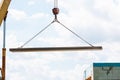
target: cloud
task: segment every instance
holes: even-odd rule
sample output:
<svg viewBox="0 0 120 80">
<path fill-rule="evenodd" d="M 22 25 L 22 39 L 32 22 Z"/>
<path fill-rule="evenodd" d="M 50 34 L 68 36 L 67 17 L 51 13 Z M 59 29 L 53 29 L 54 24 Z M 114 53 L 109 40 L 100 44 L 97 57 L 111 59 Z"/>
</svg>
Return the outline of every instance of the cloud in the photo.
<svg viewBox="0 0 120 80">
<path fill-rule="evenodd" d="M 26 18 L 27 16 L 27 14 L 23 11 L 15 9 L 10 9 L 9 12 L 11 16 L 12 17 L 17 20 L 22 20 Z"/>
<path fill-rule="evenodd" d="M 3 35 L 3 31 L 1 29 L 0 31 L 0 35 L 1 37 L 0 42 L 2 42 Z"/>
<path fill-rule="evenodd" d="M 29 0 L 28 5 L 32 6 L 30 5 L 35 5 L 36 2 L 34 1 L 30 1 Z"/>
<path fill-rule="evenodd" d="M 103 47 L 105 48 L 103 50 L 104 53 L 102 53 L 101 57 L 102 57 L 102 55 L 104 55 L 104 57 L 107 57 L 104 60 L 106 60 L 106 61 L 111 61 L 112 62 L 112 61 L 117 61 L 117 62 L 120 61 L 120 59 L 119 58 L 117 58 L 117 56 L 119 56 L 119 54 L 118 54 L 120 52 L 120 49 L 118 44 L 119 42 L 116 41 L 116 42 L 111 42 L 111 41 L 108 41 L 108 42 L 103 43 L 104 46 Z M 113 58 L 111 59 L 111 58 Z M 115 57 L 116 57 L 116 58 Z M 113 59 L 114 58 L 114 59 Z"/>
<path fill-rule="evenodd" d="M 17 37 L 14 32 L 8 35 L 10 36 L 7 36 L 7 38 L 6 42 L 7 40 L 7 45 L 6 45 L 8 48 L 13 47 L 17 47 L 22 44 L 20 43 L 22 42 L 18 42 Z"/>
<path fill-rule="evenodd" d="M 83 78 L 79 76 L 81 75 L 82 77 L 81 73 L 82 75 L 81 70 L 84 70 L 80 68 L 83 68 L 79 66 L 81 65 L 77 64 L 79 65 L 75 65 L 77 66 L 71 70 L 66 71 L 65 69 L 65 71 L 57 70 L 51 70 L 49 65 L 49 68 L 46 68 L 44 65 L 44 68 L 42 64 L 41 66 L 43 67 L 37 66 L 39 67 L 33 66 L 32 68 L 30 64 L 30 67 L 27 67 L 26 65 L 25 69 L 26 67 L 25 71 L 24 68 L 22 68 L 24 71 L 25 74 L 26 73 L 26 75 L 26 76 L 30 76 L 28 78 L 24 77 L 24 76 L 20 70 L 18 70 L 20 69 L 16 70 L 20 72 L 17 72 L 16 71 L 16 75 L 15 75 L 14 75 L 15 73 L 13 71 L 10 75 L 12 75 L 8 78 L 11 79 L 13 76 L 13 74 L 14 76 L 17 78 L 21 77 L 19 78 L 23 80 L 26 79 L 30 79 L 28 80 L 37 79 L 35 80 L 41 79 L 45 79 L 54 80 L 52 79 L 56 80 L 61 79 L 59 80 L 64 80 L 68 79 L 71 80 L 75 79 L 75 80 Z M 30 72 L 28 73 L 27 74 L 26 72 Z"/>
<path fill-rule="evenodd" d="M 116 40 L 118 39 L 117 36 L 120 36 L 119 34 L 120 28 L 118 26 L 120 25 L 119 22 L 120 20 L 119 15 L 120 17 L 119 12 L 119 4 L 115 4 L 113 1 L 113 0 L 108 1 L 108 0 L 103 1 L 103 0 L 99 1 L 101 0 L 97 1 L 93 0 L 92 2 L 89 2 L 93 5 L 88 4 L 89 0 L 88 2 L 86 1 L 80 0 L 82 1 L 77 2 L 71 1 L 67 2 L 67 1 L 62 2 L 67 5 L 60 5 L 62 6 L 66 9 L 67 13 L 63 13 L 59 15 L 61 16 L 60 19 L 61 22 L 72 29 L 72 27 L 74 28 L 76 32 L 79 31 L 81 36 L 82 36 L 82 35 L 86 37 L 86 36 L 91 39 L 91 37 L 93 37 L 97 39 L 98 38 L 99 40 L 105 39 L 103 40 L 108 39 L 112 39 Z M 67 4 L 67 3 L 71 2 L 73 4 Z M 81 5 L 77 4 L 80 3 L 81 3 Z M 80 6 L 77 8 L 75 7 Z M 115 38 L 110 38 L 113 37 Z M 93 38 L 92 39 L 93 41 Z"/>
<path fill-rule="evenodd" d="M 32 15 L 29 17 L 32 19 L 38 19 L 48 16 L 47 14 L 41 13 L 36 13 Z"/>
<path fill-rule="evenodd" d="M 10 16 L 16 20 L 27 20 L 31 19 L 29 20 L 36 19 L 42 19 L 40 18 L 45 17 L 49 15 L 42 13 L 41 12 L 30 15 L 24 11 L 22 10 L 13 9 L 9 9 Z"/>
</svg>

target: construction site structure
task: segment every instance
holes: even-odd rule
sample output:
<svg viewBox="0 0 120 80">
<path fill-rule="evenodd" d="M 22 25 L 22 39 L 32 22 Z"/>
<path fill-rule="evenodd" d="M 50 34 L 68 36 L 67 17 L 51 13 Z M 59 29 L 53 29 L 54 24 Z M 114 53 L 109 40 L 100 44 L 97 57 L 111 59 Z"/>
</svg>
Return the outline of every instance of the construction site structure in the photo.
<svg viewBox="0 0 120 80">
<path fill-rule="evenodd" d="M 2 55 L 2 67 L 0 67 L 0 69 L 1 75 L 0 80 L 5 80 L 6 78 L 6 21 L 8 10 L 9 5 L 11 1 L 12 0 L 1 0 L 0 5 L 0 27 L 3 21 L 3 42 Z"/>
<path fill-rule="evenodd" d="M 7 10 L 11 1 L 12 0 L 1 0 L 0 5 L 0 24 L 1 26 L 2 22 L 4 19 L 6 15 Z"/>
<path fill-rule="evenodd" d="M 94 63 L 88 67 L 84 72 L 84 80 L 120 80 L 120 63 Z"/>
</svg>

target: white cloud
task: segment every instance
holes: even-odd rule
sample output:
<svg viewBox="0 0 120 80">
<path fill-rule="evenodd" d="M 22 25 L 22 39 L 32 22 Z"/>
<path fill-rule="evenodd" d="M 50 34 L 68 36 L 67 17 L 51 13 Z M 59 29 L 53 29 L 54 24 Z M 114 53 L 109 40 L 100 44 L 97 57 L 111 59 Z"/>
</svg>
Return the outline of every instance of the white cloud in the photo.
<svg viewBox="0 0 120 80">
<path fill-rule="evenodd" d="M 9 80 L 13 80 L 13 78 L 17 80 L 25 80 L 27 79 L 23 76 L 20 75 L 22 74 L 17 73 L 14 73 L 10 74 Z M 19 77 L 19 78 L 18 79 L 18 77 Z"/>
<path fill-rule="evenodd" d="M 120 14 L 119 16 L 120 12 L 119 10 L 120 6 L 119 2 L 116 2 L 119 4 L 116 4 L 112 1 L 114 0 L 98 0 L 100 1 L 95 1 L 94 5 L 94 9 L 97 9 L 95 10 L 103 14 L 108 14 L 105 16 L 109 16 L 112 21 L 116 23 L 119 23 L 120 19 Z"/>
<path fill-rule="evenodd" d="M 43 13 L 37 13 L 30 16 L 31 19 L 40 19 L 40 18 L 48 16 L 49 15 L 47 15 Z"/>
<path fill-rule="evenodd" d="M 75 66 L 72 70 L 67 70 L 69 71 L 65 70 L 67 71 L 53 70 L 51 71 L 50 76 L 51 80 L 53 79 L 56 80 L 58 79 L 63 80 L 76 80 L 83 79 L 83 72 L 86 67 L 84 66 L 86 65 L 82 65 L 82 66 L 78 64 L 76 65 Z M 83 70 L 83 68 L 84 68 L 84 69 Z"/>
<path fill-rule="evenodd" d="M 6 39 L 7 43 L 6 45 L 8 48 L 13 47 L 17 47 L 21 45 L 20 41 L 19 43 L 15 34 L 16 33 L 11 33 L 11 35 L 10 33 L 8 37 L 7 35 L 7 41 Z"/>
<path fill-rule="evenodd" d="M 3 35 L 3 31 L 1 29 L 0 31 L 0 38 L 1 36 L 0 42 L 2 42 Z"/>
<path fill-rule="evenodd" d="M 110 39 L 112 37 L 116 36 L 115 40 L 116 39 L 118 35 L 119 36 L 120 27 L 117 26 L 120 26 L 119 21 L 120 17 L 119 12 L 119 4 L 117 4 L 117 5 L 113 3 L 113 0 L 97 0 L 99 1 L 94 0 L 92 4 L 93 5 L 88 5 L 87 1 L 86 1 L 80 0 L 82 1 L 76 2 L 74 0 L 72 4 L 67 4 L 69 2 L 66 1 L 62 3 L 66 4 L 66 5 L 62 5 L 64 6 L 68 5 L 66 6 L 68 7 L 65 7 L 67 11 L 67 14 L 61 14 L 60 21 L 62 22 L 69 27 L 74 27 L 74 29 L 81 31 L 81 34 L 79 35 L 85 34 L 89 36 L 90 37 L 97 37 L 99 35 L 104 38 L 106 37 L 106 39 Z M 79 5 L 78 3 L 82 3 L 84 5 Z M 76 8 L 74 7 L 79 6 L 81 7 Z M 96 32 L 96 36 L 95 34 Z M 101 36 L 100 34 L 101 32 Z M 73 6 L 74 5 L 76 6 Z"/>
<path fill-rule="evenodd" d="M 23 11 L 15 9 L 10 9 L 9 12 L 12 17 L 17 20 L 22 20 L 26 18 L 27 16 L 27 14 Z"/>
<path fill-rule="evenodd" d="M 29 5 L 34 5 L 36 2 L 32 0 L 33 1 L 29 1 L 28 4 Z"/>
<path fill-rule="evenodd" d="M 16 20 L 20 21 L 21 20 L 22 21 L 23 19 L 25 23 L 25 20 L 30 20 L 28 21 L 35 19 L 36 20 L 37 19 L 41 19 L 45 17 L 48 17 L 48 15 L 44 13 L 41 12 L 35 13 L 31 15 L 22 10 L 12 9 L 10 9 L 9 12 L 11 17 Z"/>
</svg>

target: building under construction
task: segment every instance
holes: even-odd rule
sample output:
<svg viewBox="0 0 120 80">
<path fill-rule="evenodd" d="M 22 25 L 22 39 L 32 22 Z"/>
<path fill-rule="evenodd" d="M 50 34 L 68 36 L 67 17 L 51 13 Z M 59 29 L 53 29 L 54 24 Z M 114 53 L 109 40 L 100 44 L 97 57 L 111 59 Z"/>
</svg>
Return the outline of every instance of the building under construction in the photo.
<svg viewBox="0 0 120 80">
<path fill-rule="evenodd" d="M 94 63 L 84 71 L 84 80 L 120 80 L 120 63 Z"/>
</svg>

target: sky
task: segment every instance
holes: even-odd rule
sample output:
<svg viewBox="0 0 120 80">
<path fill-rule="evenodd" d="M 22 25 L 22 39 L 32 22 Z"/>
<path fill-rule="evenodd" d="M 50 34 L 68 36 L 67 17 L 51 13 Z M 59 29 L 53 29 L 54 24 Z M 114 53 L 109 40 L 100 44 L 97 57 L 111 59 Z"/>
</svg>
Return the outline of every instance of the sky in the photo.
<svg viewBox="0 0 120 80">
<path fill-rule="evenodd" d="M 102 62 L 120 62 L 120 46 L 119 48 L 120 40 L 120 0 L 58 0 L 58 6 L 60 10 L 60 12 L 58 15 L 58 20 L 63 24 L 69 28 L 87 41 L 91 44 L 95 46 L 102 46 L 104 50 L 96 51 L 79 51 L 57 52 L 37 52 L 23 53 L 19 53 L 17 52 L 13 53 L 9 51 L 9 48 L 16 48 L 20 47 L 27 41 L 45 27 L 54 20 L 54 16 L 52 12 L 52 10 L 54 7 L 54 0 L 12 0 L 8 10 L 7 24 L 6 39 L 7 57 L 6 74 L 6 80 L 61 80 L 83 80 L 83 76 L 84 70 L 86 70 L 92 63 L 97 62 L 97 63 Z M 90 46 L 67 30 L 64 27 L 57 23 L 54 23 L 47 29 L 30 42 L 23 47 L 48 47 L 53 46 L 51 47 L 60 46 Z M 2 50 L 2 48 L 3 40 L 2 42 L 3 28 L 3 23 L 0 28 L 0 46 Z"/>
</svg>

